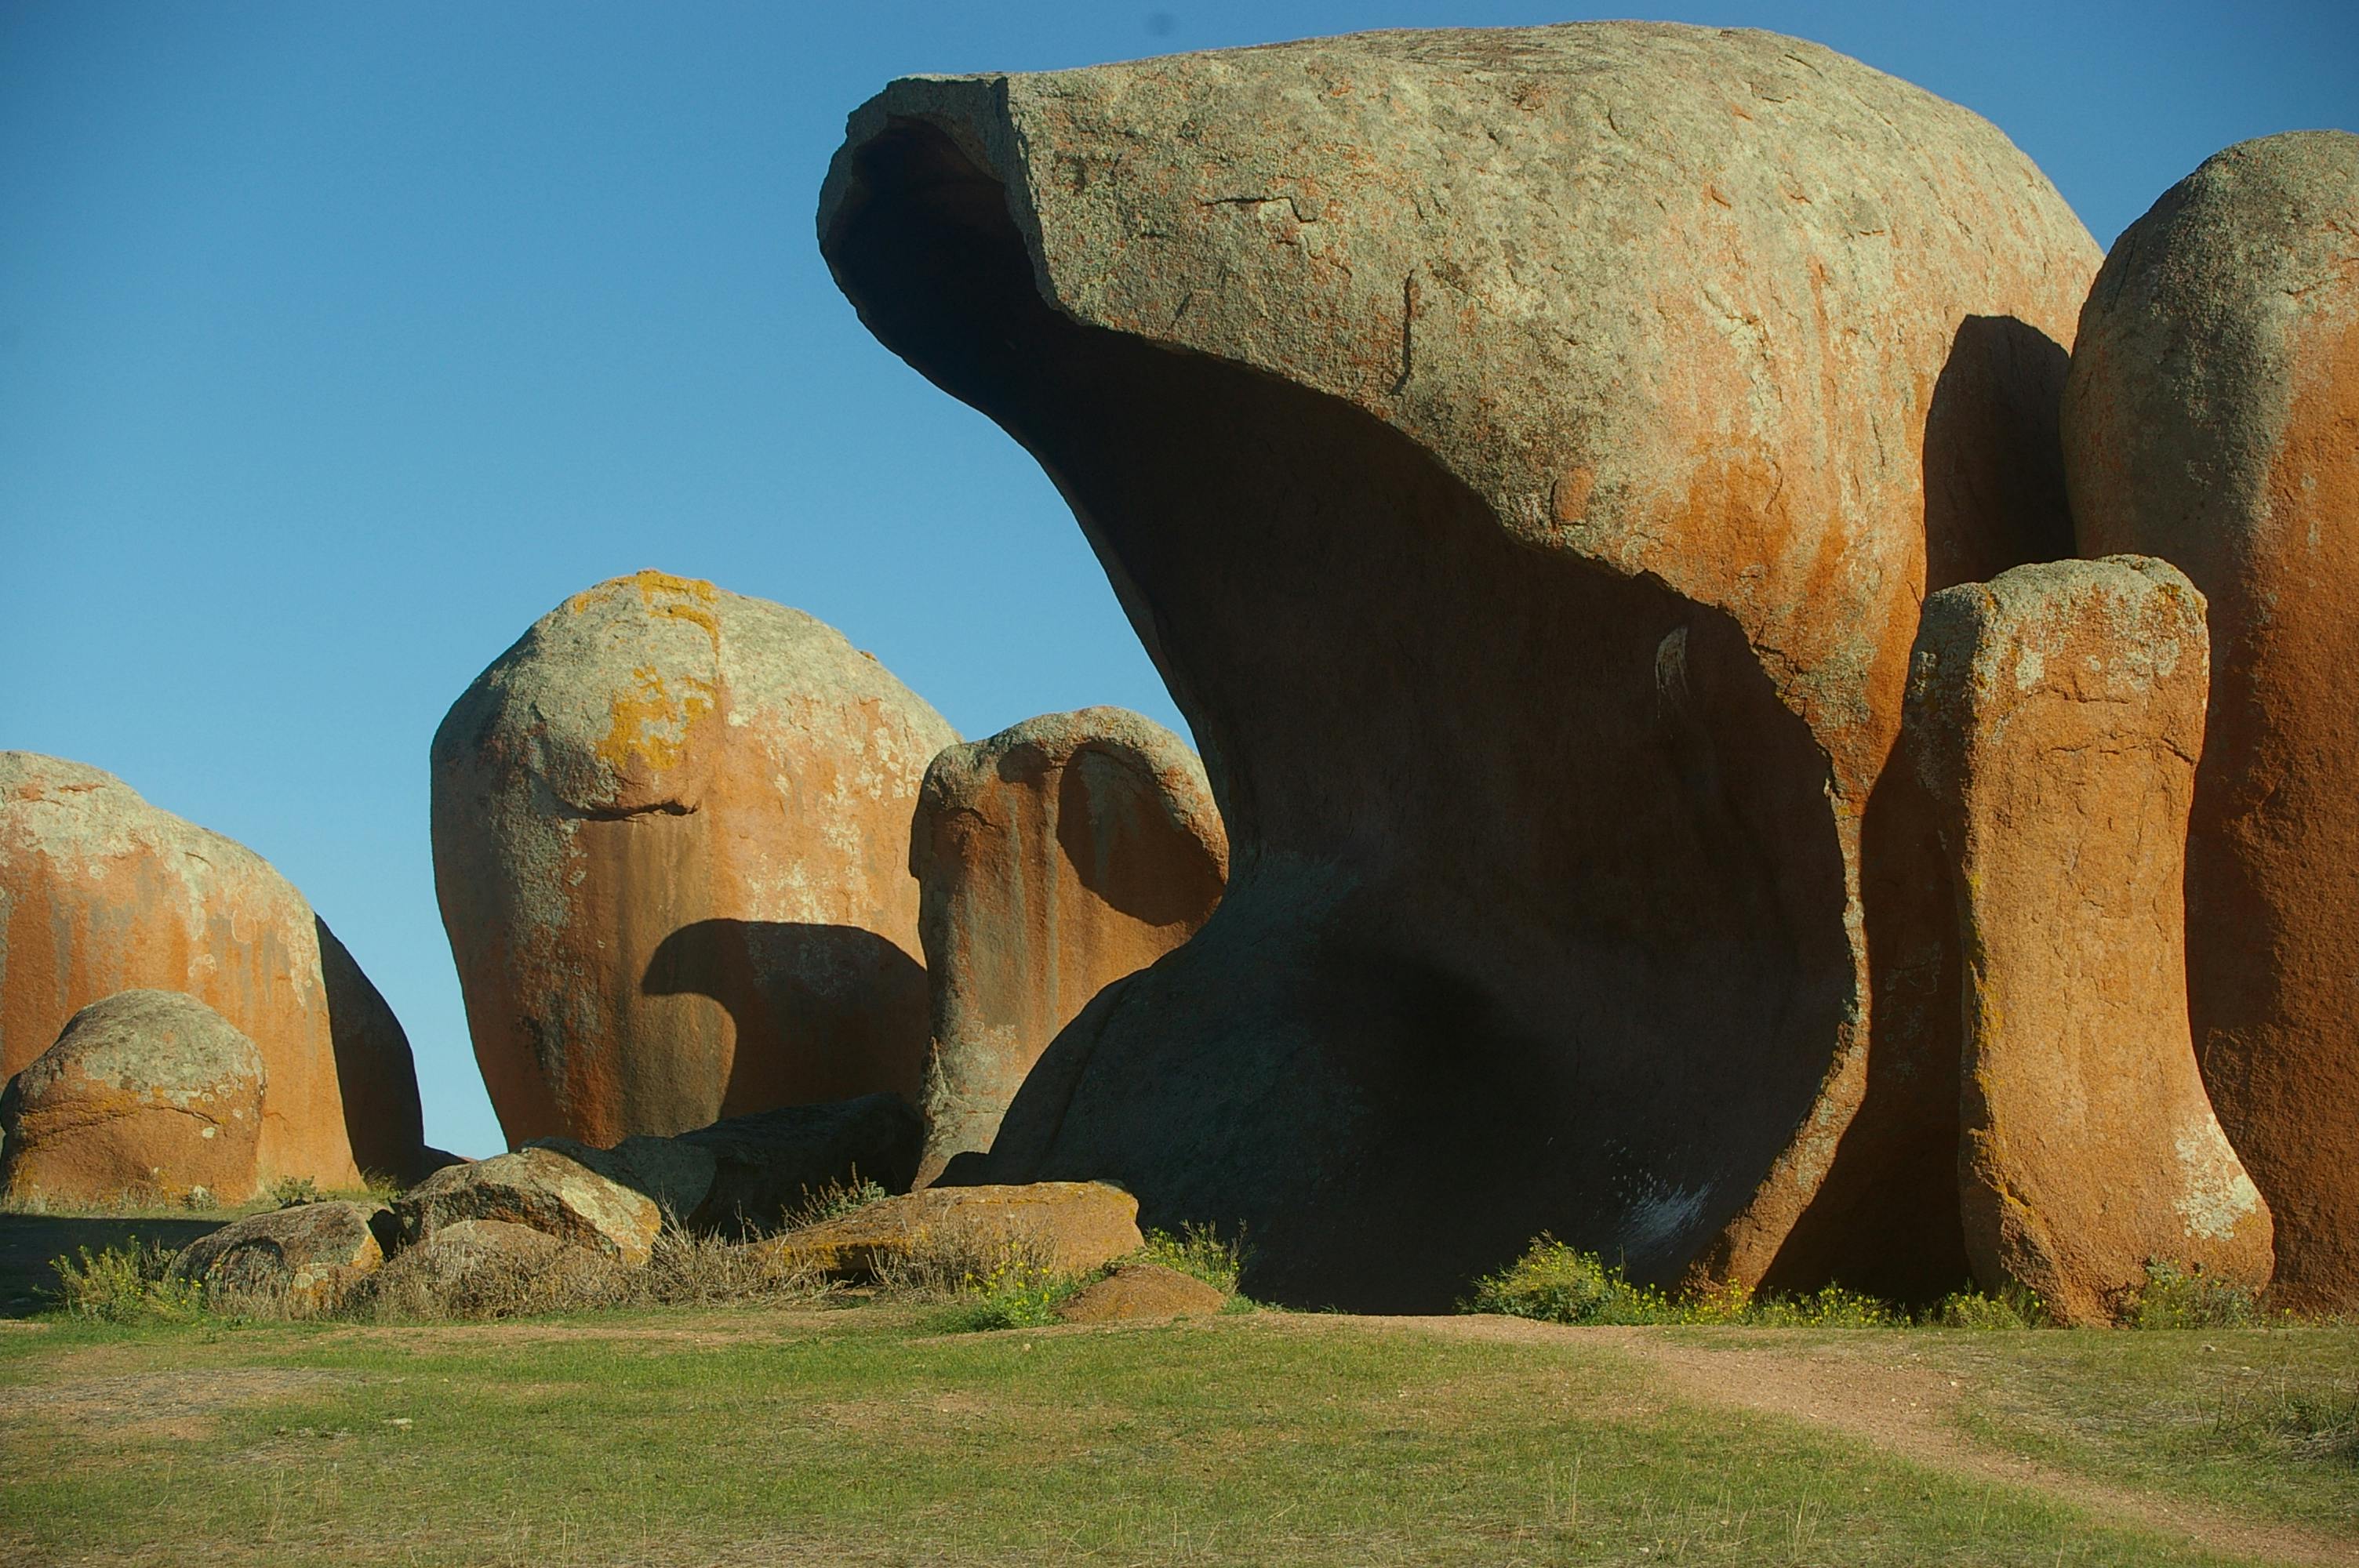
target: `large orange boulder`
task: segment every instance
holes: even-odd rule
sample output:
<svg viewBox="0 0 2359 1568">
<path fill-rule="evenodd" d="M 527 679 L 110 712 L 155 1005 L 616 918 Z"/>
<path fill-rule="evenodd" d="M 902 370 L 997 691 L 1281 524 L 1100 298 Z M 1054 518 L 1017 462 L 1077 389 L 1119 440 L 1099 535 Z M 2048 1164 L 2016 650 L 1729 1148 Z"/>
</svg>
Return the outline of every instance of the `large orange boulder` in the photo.
<svg viewBox="0 0 2359 1568">
<path fill-rule="evenodd" d="M 2215 1119 L 2196 1065 L 2186 1010 L 2182 853 L 2208 691 L 2204 603 L 2180 571 L 2150 557 L 2033 565 L 1936 594 L 1927 603 L 1910 685 L 1915 755 L 1942 814 L 1967 965 L 1961 1195 L 1967 1249 L 1984 1289 L 2028 1286 L 2067 1324 L 2106 1323 L 2143 1281 L 2149 1260 L 2166 1260 L 2257 1290 L 2269 1281 L 2271 1217 Z"/>
<path fill-rule="evenodd" d="M 16 1073 L 49 1046 L 77 1010 L 125 989 L 181 991 L 211 1006 L 261 1051 L 268 1081 L 258 1157 L 264 1180 L 305 1176 L 325 1186 L 354 1186 L 364 1171 L 406 1180 L 430 1169 L 410 1045 L 383 998 L 297 890 L 257 854 L 150 805 L 115 776 L 80 763 L 18 752 L 0 753 L 0 1073 Z"/>
<path fill-rule="evenodd" d="M 1954 1177 L 1956 1042 L 1936 839 L 1886 776 L 1922 593 L 2071 551 L 2054 422 L 2069 341 L 2100 253 L 2045 177 L 1978 116 L 1817 46 L 1758 32 L 1610 22 L 1482 32 L 1377 33 L 1052 73 L 898 81 L 853 114 L 820 202 L 821 248 L 869 330 L 928 376 L 1000 422 L 1053 473 L 1201 748 L 1233 857 L 1221 906 L 1187 945 L 1098 996 L 1041 1056 L 1001 1125 L 986 1179 L 1108 1178 L 1138 1194 L 1147 1224 L 1247 1224 L 1256 1297 L 1375 1308 L 1442 1307 L 1544 1231 L 1625 1261 L 1638 1279 L 1939 1292 L 1965 1273 Z"/>
<path fill-rule="evenodd" d="M 432 742 L 432 838 L 437 887 L 481 1069 L 510 1142 L 561 1135 L 604 1146 L 634 1133 L 671 1134 L 778 1105 L 843 1099 L 883 1089 L 916 1097 L 927 1035 L 927 995 L 917 933 L 917 890 L 907 872 L 911 814 L 927 762 L 958 736 L 930 708 L 842 636 L 799 611 L 646 570 L 578 593 L 538 622 L 453 705 Z"/>
<path fill-rule="evenodd" d="M 2063 416 L 2072 507 L 2083 554 L 2143 551 L 2178 565 L 2209 600 L 2213 666 L 2206 743 L 2197 776 L 2187 867 L 2189 1000 L 2197 1053 L 2219 1118 L 2275 1215 L 2278 1300 L 2299 1310 L 2359 1311 L 2359 726 L 2353 723 L 2350 676 L 2359 660 L 2359 135 L 2321 131 L 2267 137 L 2224 150 L 2171 189 L 2116 243 L 2084 310 Z"/>
<path fill-rule="evenodd" d="M 266 1065 L 256 1044 L 201 1001 L 176 992 L 133 989 L 99 1000 L 77 1012 L 53 1044 L 11 1078 L 0 1095 L 0 1195 L 14 1203 L 105 1204 L 127 1197 L 152 1202 L 200 1195 L 234 1204 L 253 1196 L 259 1185 L 258 1151 L 265 1118 Z"/>
<path fill-rule="evenodd" d="M 911 869 L 920 886 L 920 930 L 931 987 L 933 1029 L 921 1104 L 929 1130 L 917 1180 L 929 1183 L 956 1153 L 988 1149 L 1006 1108 L 1047 1044 L 1106 985 L 1148 965 L 1194 935 L 1218 902 L 1227 870 L 1226 840 L 1200 761 L 1176 735 L 1126 709 L 1095 708 L 1035 718 L 982 741 L 948 748 L 929 765 L 912 831 Z"/>
</svg>

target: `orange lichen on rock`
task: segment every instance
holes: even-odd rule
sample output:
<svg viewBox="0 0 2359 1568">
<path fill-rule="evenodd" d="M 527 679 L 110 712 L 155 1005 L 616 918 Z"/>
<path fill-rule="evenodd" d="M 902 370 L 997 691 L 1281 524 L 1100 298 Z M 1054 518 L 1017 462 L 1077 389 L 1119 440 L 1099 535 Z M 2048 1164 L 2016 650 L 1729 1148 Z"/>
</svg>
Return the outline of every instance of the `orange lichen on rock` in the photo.
<svg viewBox="0 0 2359 1568">
<path fill-rule="evenodd" d="M 1049 1042 L 1107 985 L 1149 965 L 1192 935 L 1217 905 L 1227 869 L 1226 841 L 1199 761 L 1176 735 L 1125 709 L 1100 708 L 1033 719 L 982 741 L 946 749 L 929 766 L 912 831 L 911 869 L 920 886 L 920 928 L 932 989 L 931 1044 L 921 1103 L 929 1129 L 918 1182 L 929 1182 L 956 1153 L 987 1149 L 1008 1104 Z"/>
<path fill-rule="evenodd" d="M 2107 1323 L 2143 1283 L 2149 1260 L 2169 1261 L 2256 1291 L 2270 1279 L 2271 1217 L 2215 1119 L 2199 1073 L 2187 1022 L 2182 849 L 2202 733 L 2208 664 L 2202 599 L 2174 568 L 2148 557 L 2032 565 L 1929 599 L 1911 673 L 1911 747 L 1942 817 L 1966 963 L 1961 1204 L 1968 1251 L 1984 1289 L 2027 1286 L 2066 1324 Z"/>
<path fill-rule="evenodd" d="M 433 741 L 433 843 L 438 895 L 460 971 L 478 1062 L 510 1141 L 562 1136 L 605 1147 L 634 1134 L 674 1134 L 756 1110 L 891 1091 L 915 1098 L 926 1038 L 926 990 L 917 936 L 917 889 L 907 874 L 910 815 L 927 762 L 956 735 L 929 707 L 837 633 L 799 611 L 659 572 L 644 571 L 577 594 L 537 623 L 455 703 Z"/>
</svg>

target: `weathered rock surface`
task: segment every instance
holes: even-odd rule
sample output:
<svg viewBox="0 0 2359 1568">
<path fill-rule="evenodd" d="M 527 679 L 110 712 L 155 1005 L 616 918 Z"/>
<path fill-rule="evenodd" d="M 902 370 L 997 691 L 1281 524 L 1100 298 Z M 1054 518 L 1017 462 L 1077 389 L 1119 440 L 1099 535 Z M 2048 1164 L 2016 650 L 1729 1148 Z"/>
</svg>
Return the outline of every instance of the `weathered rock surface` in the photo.
<svg viewBox="0 0 2359 1568">
<path fill-rule="evenodd" d="M 556 1152 L 535 1148 L 444 1169 L 395 1199 L 393 1206 L 405 1247 L 430 1237 L 446 1227 L 466 1220 L 497 1220 L 539 1229 L 570 1244 L 601 1251 L 633 1268 L 647 1263 L 662 1224 L 660 1212 L 653 1200 Z"/>
<path fill-rule="evenodd" d="M 1142 1262 L 1125 1265 L 1077 1292 L 1055 1310 L 1061 1321 L 1084 1324 L 1123 1321 L 1151 1321 L 1218 1314 L 1225 1308 L 1227 1298 L 1220 1290 L 1193 1277 L 1161 1265 Z"/>
<path fill-rule="evenodd" d="M 527 1147 L 549 1148 L 651 1198 L 688 1231 L 749 1236 L 772 1233 L 821 1189 L 873 1181 L 891 1192 L 907 1192 L 916 1165 L 923 1123 L 899 1095 L 880 1093 L 842 1102 L 783 1108 L 735 1118 L 673 1137 L 635 1135 L 604 1151 L 568 1139 L 541 1140 Z"/>
<path fill-rule="evenodd" d="M 127 989 L 182 991 L 211 1006 L 261 1050 L 269 1081 L 258 1157 L 265 1180 L 302 1175 L 328 1186 L 354 1186 L 364 1170 L 412 1180 L 427 1168 L 416 1076 L 408 1041 L 383 999 L 295 888 L 253 851 L 149 805 L 120 780 L 93 767 L 27 752 L 0 752 L 0 1073 L 15 1073 L 47 1047 L 79 1008 Z"/>
<path fill-rule="evenodd" d="M 456 702 L 433 741 L 433 836 L 438 896 L 462 977 L 477 1058 L 510 1142 L 562 1135 L 605 1146 L 634 1133 L 671 1134 L 750 1111 L 890 1089 L 915 1098 L 927 1035 L 925 976 L 918 957 L 916 888 L 906 873 L 910 816 L 927 762 L 958 736 L 931 708 L 834 631 L 798 611 L 646 570 L 579 593 L 539 621 Z"/>
<path fill-rule="evenodd" d="M 2082 554 L 2144 551 L 2178 565 L 2209 600 L 2213 665 L 2206 745 L 2197 776 L 2187 872 L 2190 1007 L 2197 1052 L 2217 1115 L 2275 1215 L 2278 1301 L 2300 1310 L 2359 1311 L 2359 1011 L 2353 1006 L 2359 953 L 2359 731 L 2351 721 L 2350 674 L 2359 664 L 2359 135 L 2323 131 L 2267 137 L 2227 148 L 2174 188 L 2117 241 L 2084 310 L 2063 415 L 2072 507 Z"/>
<path fill-rule="evenodd" d="M 128 1195 L 178 1197 L 201 1188 L 220 1201 L 241 1202 L 258 1190 L 257 1159 L 266 1094 L 266 1065 L 256 1044 L 202 1002 L 176 992 L 134 989 L 100 1000 L 73 1015 L 54 1044 L 13 1077 L 0 1095 L 0 1191 L 13 1201 L 104 1203 Z"/>
<path fill-rule="evenodd" d="M 1978 1281 L 1995 1293 L 2012 1282 L 2031 1287 L 2065 1323 L 2104 1324 L 2143 1281 L 2148 1260 L 2166 1260 L 2256 1289 L 2268 1282 L 2272 1260 L 2270 1215 L 2215 1119 L 2196 1065 L 2186 1007 L 2182 852 L 2209 690 L 2203 600 L 2178 569 L 2149 557 L 2018 567 L 1989 582 L 1951 587 L 1928 600 L 1911 675 L 1912 751 L 1944 818 L 1967 965 L 1962 1164 L 1963 1232 Z"/>
<path fill-rule="evenodd" d="M 397 1318 L 499 1317 L 595 1299 L 603 1287 L 612 1286 L 621 1263 L 606 1252 L 572 1243 L 531 1226 L 499 1219 L 457 1220 L 398 1252 L 366 1282 L 381 1314 Z"/>
<path fill-rule="evenodd" d="M 931 1045 L 921 1099 L 928 1136 L 917 1179 L 929 1183 L 958 1152 L 988 1150 L 1007 1105 L 1047 1044 L 1105 985 L 1147 966 L 1194 934 L 1217 904 L 1227 871 L 1226 840 L 1200 761 L 1175 734 L 1125 709 L 1095 708 L 1034 718 L 980 742 L 946 748 L 929 767 L 912 832 L 911 868 L 920 888 L 919 926 L 932 992 Z"/>
<path fill-rule="evenodd" d="M 181 1251 L 170 1270 L 176 1278 L 201 1282 L 210 1292 L 286 1297 L 291 1303 L 309 1311 L 327 1311 L 338 1305 L 359 1280 L 383 1265 L 385 1239 L 396 1234 L 391 1211 L 371 1205 L 333 1201 L 300 1205 L 246 1217 L 198 1239 Z"/>
<path fill-rule="evenodd" d="M 1049 1047 L 1006 1115 L 987 1165 L 994 1180 L 1104 1176 L 1140 1194 L 1150 1223 L 1246 1223 L 1257 1296 L 1374 1308 L 1438 1308 L 1543 1231 L 1626 1261 L 1637 1278 L 1937 1292 L 1965 1271 L 1955 1218 L 1955 1033 L 1932 838 L 1882 790 L 1922 592 L 2071 551 L 2053 425 L 2069 341 L 2099 253 L 2045 178 L 1979 117 L 1821 48 L 1764 33 L 1588 23 L 1504 31 L 1373 34 L 1049 74 L 908 79 L 855 112 L 821 200 L 821 247 L 868 327 L 919 370 L 1006 426 L 1055 476 L 1201 744 L 1234 861 L 1220 909 L 1184 947 L 1100 995 Z"/>
<path fill-rule="evenodd" d="M 866 1280 L 920 1251 L 951 1239 L 984 1245 L 1019 1240 L 1038 1246 L 1052 1267 L 1070 1272 L 1096 1269 L 1145 1245 L 1136 1223 L 1138 1203 L 1131 1195 L 1101 1183 L 1049 1182 L 1029 1184 L 932 1188 L 872 1203 L 849 1214 L 758 1244 L 771 1260 L 784 1267 L 806 1268 L 852 1280 Z"/>
</svg>

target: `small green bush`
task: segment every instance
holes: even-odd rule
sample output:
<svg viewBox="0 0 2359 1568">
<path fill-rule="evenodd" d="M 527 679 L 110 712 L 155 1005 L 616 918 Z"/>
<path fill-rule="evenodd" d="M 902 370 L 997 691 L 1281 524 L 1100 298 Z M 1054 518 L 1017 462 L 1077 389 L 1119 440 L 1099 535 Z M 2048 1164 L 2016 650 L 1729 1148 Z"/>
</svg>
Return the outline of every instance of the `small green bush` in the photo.
<svg viewBox="0 0 2359 1568">
<path fill-rule="evenodd" d="M 150 1320 L 183 1321 L 196 1317 L 203 1306 L 201 1288 L 193 1281 L 170 1279 L 168 1270 L 178 1251 L 154 1243 L 143 1245 L 135 1237 L 123 1245 L 93 1252 L 87 1247 L 79 1248 L 79 1260 L 59 1256 L 50 1261 L 60 1284 L 49 1293 L 61 1308 L 75 1314 L 114 1322 Z"/>
<path fill-rule="evenodd" d="M 1955 1292 L 1946 1297 L 1920 1320 L 1928 1326 L 1992 1331 L 2022 1330 L 2044 1325 L 2048 1320 L 2042 1298 L 2018 1285 L 1995 1297 L 1973 1291 Z"/>
<path fill-rule="evenodd" d="M 2204 1273 L 2199 1266 L 2186 1267 L 2163 1260 L 2150 1260 L 2146 1265 L 2144 1283 L 2131 1296 L 2118 1317 L 2123 1326 L 2144 1329 L 2225 1328 L 2254 1326 L 2266 1319 L 2253 1290 Z"/>
<path fill-rule="evenodd" d="M 1028 1258 L 1010 1255 L 980 1276 L 971 1278 L 943 1314 L 943 1326 L 950 1331 L 978 1331 L 1045 1326 L 1056 1321 L 1056 1308 L 1088 1282 L 1088 1277 L 1060 1272 Z"/>
<path fill-rule="evenodd" d="M 1576 1325 L 1718 1325 L 1827 1328 L 1901 1326 L 1909 1320 L 1886 1303 L 1835 1285 L 1800 1296 L 1757 1296 L 1734 1284 L 1680 1300 L 1628 1280 L 1620 1265 L 1607 1265 L 1595 1254 L 1577 1250 L 1544 1235 L 1509 1269 L 1479 1281 L 1462 1309 Z"/>
<path fill-rule="evenodd" d="M 1678 1308 L 1658 1290 L 1628 1282 L 1620 1265 L 1606 1265 L 1593 1253 L 1579 1251 L 1544 1235 L 1510 1268 L 1478 1281 L 1463 1309 L 1566 1324 L 1650 1324 L 1680 1321 Z"/>
<path fill-rule="evenodd" d="M 1138 1259 L 1194 1277 L 1233 1297 L 1237 1293 L 1245 1253 L 1242 1227 L 1237 1242 L 1223 1241 L 1212 1227 L 1190 1223 L 1183 1224 L 1178 1236 L 1160 1230 L 1148 1230 Z"/>
<path fill-rule="evenodd" d="M 839 1218 L 893 1195 L 886 1187 L 876 1182 L 860 1177 L 855 1168 L 848 1181 L 831 1179 L 818 1187 L 805 1190 L 801 1204 L 787 1214 L 778 1228 L 781 1234 Z"/>
<path fill-rule="evenodd" d="M 290 1175 L 279 1179 L 269 1188 L 269 1196 L 277 1208 L 284 1209 L 300 1206 L 319 1202 L 321 1195 L 314 1180 L 310 1177 Z"/>
</svg>

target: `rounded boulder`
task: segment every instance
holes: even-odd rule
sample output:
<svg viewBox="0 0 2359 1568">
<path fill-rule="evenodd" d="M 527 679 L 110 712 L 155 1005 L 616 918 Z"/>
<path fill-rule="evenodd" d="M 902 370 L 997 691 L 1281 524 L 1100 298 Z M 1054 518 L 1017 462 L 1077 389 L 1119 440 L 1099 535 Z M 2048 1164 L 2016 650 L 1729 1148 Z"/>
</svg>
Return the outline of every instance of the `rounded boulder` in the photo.
<svg viewBox="0 0 2359 1568">
<path fill-rule="evenodd" d="M 927 1035 L 927 994 L 917 929 L 917 889 L 907 874 L 910 816 L 927 762 L 957 735 L 928 705 L 833 630 L 799 611 L 691 579 L 647 570 L 584 590 L 540 619 L 470 687 L 443 720 L 431 748 L 435 882 L 484 1081 L 511 1144 L 558 1135 L 603 1146 L 633 1134 L 669 1135 L 752 1111 L 889 1090 L 915 1098 Z"/>
<path fill-rule="evenodd" d="M 242 1202 L 256 1192 L 266 1083 L 264 1057 L 253 1041 L 197 999 L 174 992 L 135 989 L 96 1001 L 74 1015 L 55 1043 L 11 1079 L 0 1099 L 0 1188 L 14 1202 L 105 1203 L 127 1197 L 158 1200 L 203 1193 L 221 1202 Z"/>
</svg>

